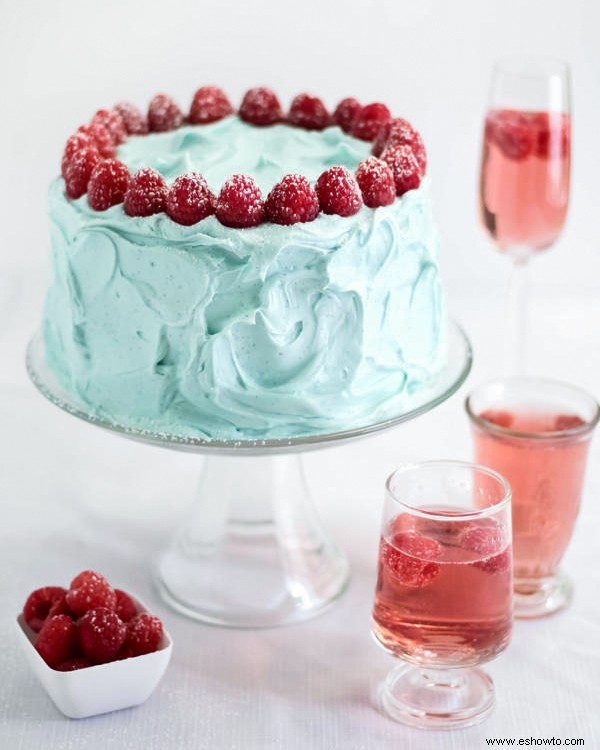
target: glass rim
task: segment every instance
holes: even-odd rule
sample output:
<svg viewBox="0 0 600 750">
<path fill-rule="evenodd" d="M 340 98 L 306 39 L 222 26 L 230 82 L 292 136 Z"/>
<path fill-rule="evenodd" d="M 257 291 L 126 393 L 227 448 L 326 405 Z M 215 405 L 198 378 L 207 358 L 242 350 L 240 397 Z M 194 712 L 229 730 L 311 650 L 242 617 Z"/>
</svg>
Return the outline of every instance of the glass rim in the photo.
<svg viewBox="0 0 600 750">
<path fill-rule="evenodd" d="M 499 473 L 488 467 L 472 462 L 458 460 L 442 459 L 408 463 L 397 468 L 387 478 L 385 484 L 386 493 L 395 504 L 404 508 L 412 515 L 431 520 L 449 522 L 457 522 L 477 518 L 483 518 L 494 515 L 511 503 L 512 495 L 512 489 L 507 479 Z M 499 501 L 485 508 L 477 508 L 450 515 L 429 511 L 399 499 L 391 488 L 391 483 L 396 476 L 428 468 L 450 469 L 468 469 L 485 475 L 495 480 L 503 488 L 503 496 Z"/>
<path fill-rule="evenodd" d="M 566 61 L 552 56 L 517 55 L 502 56 L 496 60 L 493 65 L 494 72 L 506 75 L 511 75 L 517 77 L 538 79 L 559 76 L 564 76 L 568 78 L 570 75 L 570 64 Z M 527 66 L 533 67 L 534 65 L 547 66 L 546 70 L 533 71 L 533 69 L 527 70 Z"/>
<path fill-rule="evenodd" d="M 592 432 L 600 420 L 600 405 L 593 396 L 580 387 L 561 381 L 548 378 L 524 377 L 509 377 L 487 381 L 476 388 L 465 398 L 464 407 L 471 422 L 488 431 L 499 435 L 523 439 L 555 441 L 585 435 Z M 516 384 L 514 383 L 541 384 L 565 388 L 581 397 L 583 397 L 593 404 L 595 412 L 591 420 L 587 421 L 582 425 L 561 430 L 538 432 L 517 430 L 502 426 L 484 419 L 472 409 L 472 401 L 477 393 L 495 384 Z"/>
</svg>

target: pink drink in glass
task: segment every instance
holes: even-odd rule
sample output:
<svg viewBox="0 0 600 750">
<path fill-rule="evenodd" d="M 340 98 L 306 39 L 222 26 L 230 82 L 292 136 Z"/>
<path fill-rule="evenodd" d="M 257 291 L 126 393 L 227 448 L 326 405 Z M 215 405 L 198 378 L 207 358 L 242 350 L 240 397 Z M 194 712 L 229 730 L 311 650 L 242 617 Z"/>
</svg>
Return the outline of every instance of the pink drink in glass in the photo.
<svg viewBox="0 0 600 750">
<path fill-rule="evenodd" d="M 560 233 L 566 218 L 569 195 L 571 122 L 569 114 L 562 112 L 525 111 L 510 109 L 497 109 L 488 112 L 485 123 L 480 188 L 480 210 L 483 223 L 501 250 L 520 246 L 539 251 L 551 246 Z"/>
<path fill-rule="evenodd" d="M 474 521 L 427 521 L 402 514 L 389 521 L 380 542 L 377 582 L 373 615 L 373 634 L 384 648 L 402 659 L 417 664 L 463 667 L 481 663 L 492 658 L 505 648 L 510 638 L 512 606 L 511 552 L 509 539 L 493 518 Z M 433 513 L 450 518 L 457 513 L 443 508 L 427 508 Z"/>
<path fill-rule="evenodd" d="M 509 479 L 513 493 L 512 513 L 514 556 L 514 574 L 516 579 L 539 578 L 553 575 L 568 545 L 579 510 L 589 443 L 587 437 L 558 435 L 556 440 L 496 435 L 483 429 L 474 429 L 475 460 L 493 468 Z M 545 434 L 562 432 L 569 429 L 585 426 L 585 421 L 576 415 L 547 412 L 524 412 L 488 410 L 478 415 L 482 419 L 520 433 Z"/>
<path fill-rule="evenodd" d="M 575 387 L 549 380 L 530 378 L 512 378 L 486 384 L 475 390 L 467 400 L 467 410 L 473 427 L 474 455 L 476 461 L 502 474 L 511 484 L 514 569 L 515 616 L 525 618 L 546 615 L 568 605 L 572 595 L 571 582 L 557 569 L 571 538 L 579 510 L 590 440 L 600 414 L 598 405 L 592 397 Z"/>
</svg>

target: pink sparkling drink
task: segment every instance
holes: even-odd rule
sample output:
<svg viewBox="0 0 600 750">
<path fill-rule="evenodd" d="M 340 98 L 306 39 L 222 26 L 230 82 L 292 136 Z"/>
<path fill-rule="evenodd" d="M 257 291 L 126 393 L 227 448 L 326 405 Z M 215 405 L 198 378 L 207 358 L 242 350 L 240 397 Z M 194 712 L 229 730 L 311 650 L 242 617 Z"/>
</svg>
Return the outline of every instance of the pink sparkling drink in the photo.
<svg viewBox="0 0 600 750">
<path fill-rule="evenodd" d="M 452 521 L 453 513 L 447 509 L 431 507 L 427 511 L 442 518 L 438 520 L 415 519 L 403 513 L 388 523 L 380 541 L 378 573 L 373 614 L 373 632 L 379 643 L 396 656 L 416 664 L 468 666 L 491 659 L 506 647 L 511 634 L 511 606 L 512 594 L 511 553 L 509 537 L 494 520 L 470 521 Z"/>
<path fill-rule="evenodd" d="M 488 111 L 485 122 L 480 189 L 480 213 L 484 225 L 501 250 L 516 246 L 524 246 L 537 251 L 547 248 L 556 240 L 565 222 L 569 198 L 571 121 L 568 113 L 501 109 Z"/>
<path fill-rule="evenodd" d="M 472 419 L 475 460 L 500 472 L 511 484 L 513 495 L 512 512 L 516 616 L 531 617 L 547 613 L 567 604 L 571 597 L 570 586 L 557 572 L 559 564 L 568 546 L 579 510 L 591 433 L 598 418 L 598 408 L 594 400 L 576 389 L 549 381 L 514 379 L 484 386 L 469 397 L 467 408 Z"/>
<path fill-rule="evenodd" d="M 504 478 L 485 467 L 454 461 L 432 461 L 403 467 L 389 477 L 386 487 L 372 620 L 372 635 L 384 649 L 404 662 L 389 674 L 380 693 L 382 708 L 393 719 L 418 727 L 447 728 L 477 723 L 487 716 L 494 703 L 493 682 L 477 665 L 493 658 L 505 648 L 510 640 L 512 621 L 512 577 L 510 487 Z"/>
</svg>

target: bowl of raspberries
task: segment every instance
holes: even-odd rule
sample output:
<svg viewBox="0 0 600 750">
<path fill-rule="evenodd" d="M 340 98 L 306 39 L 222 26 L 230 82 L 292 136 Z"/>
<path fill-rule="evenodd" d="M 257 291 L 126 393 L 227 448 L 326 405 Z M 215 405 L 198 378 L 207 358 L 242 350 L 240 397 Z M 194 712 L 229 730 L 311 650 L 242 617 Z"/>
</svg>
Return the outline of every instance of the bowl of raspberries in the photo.
<svg viewBox="0 0 600 750">
<path fill-rule="evenodd" d="M 87 570 L 78 574 L 67 589 L 59 586 L 47 586 L 34 590 L 26 600 L 22 613 L 17 617 L 17 632 L 28 663 L 59 710 L 70 718 L 82 718 L 141 704 L 150 696 L 165 672 L 171 656 L 172 642 L 160 619 L 149 612 L 143 602 L 122 590 L 113 588 L 103 575 Z"/>
</svg>

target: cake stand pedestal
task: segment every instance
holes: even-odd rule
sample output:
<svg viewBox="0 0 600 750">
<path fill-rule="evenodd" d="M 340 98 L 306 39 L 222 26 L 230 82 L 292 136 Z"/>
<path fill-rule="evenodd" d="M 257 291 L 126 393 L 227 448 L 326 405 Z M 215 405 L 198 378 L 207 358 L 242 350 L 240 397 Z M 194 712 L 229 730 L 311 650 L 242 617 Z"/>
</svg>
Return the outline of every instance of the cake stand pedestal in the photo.
<svg viewBox="0 0 600 750">
<path fill-rule="evenodd" d="M 46 365 L 42 336 L 32 338 L 27 351 L 27 371 L 33 383 L 50 402 L 78 418 L 128 438 L 173 449 L 201 453 L 206 456 L 197 499 L 170 545 L 157 556 L 152 574 L 163 599 L 177 611 L 202 622 L 233 627 L 268 627 L 288 624 L 314 616 L 338 598 L 349 584 L 348 560 L 327 535 L 311 501 L 304 476 L 301 453 L 372 435 L 413 419 L 442 403 L 462 385 L 470 370 L 473 355 L 466 335 L 456 324 L 450 323 L 448 333 L 449 360 L 447 367 L 431 388 L 417 392 L 411 410 L 371 424 L 333 433 L 291 438 L 256 440 L 208 440 L 188 434 L 168 434 L 133 428 L 90 412 L 74 395 L 67 393 Z"/>
</svg>

